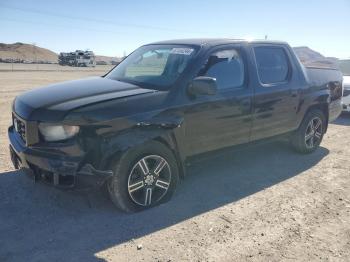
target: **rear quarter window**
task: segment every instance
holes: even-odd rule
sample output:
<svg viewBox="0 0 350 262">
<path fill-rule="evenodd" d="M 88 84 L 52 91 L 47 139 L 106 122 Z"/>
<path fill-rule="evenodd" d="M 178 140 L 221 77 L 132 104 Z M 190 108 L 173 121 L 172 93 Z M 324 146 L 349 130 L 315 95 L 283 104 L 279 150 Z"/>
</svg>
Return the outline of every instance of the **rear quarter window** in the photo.
<svg viewBox="0 0 350 262">
<path fill-rule="evenodd" d="M 283 82 L 287 81 L 288 79 L 290 67 L 289 64 L 289 60 L 285 51 L 282 47 L 267 47 L 264 46 L 260 47 L 255 47 L 254 50 L 258 73 L 261 83 L 266 84 L 271 84 Z"/>
</svg>

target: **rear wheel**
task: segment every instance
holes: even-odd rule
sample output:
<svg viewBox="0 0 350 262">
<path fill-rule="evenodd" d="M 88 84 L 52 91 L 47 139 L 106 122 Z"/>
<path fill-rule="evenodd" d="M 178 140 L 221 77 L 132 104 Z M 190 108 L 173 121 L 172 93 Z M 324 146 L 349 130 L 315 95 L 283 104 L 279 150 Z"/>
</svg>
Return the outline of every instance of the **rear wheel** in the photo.
<svg viewBox="0 0 350 262">
<path fill-rule="evenodd" d="M 127 212 L 133 212 L 143 210 L 157 205 L 170 199 L 174 192 L 178 181 L 178 170 L 176 161 L 172 152 L 164 145 L 155 141 L 153 141 L 141 146 L 128 150 L 117 162 L 113 164 L 114 175 L 108 185 L 109 193 L 111 199 L 116 206 L 120 209 Z"/>
<path fill-rule="evenodd" d="M 323 138 L 324 133 L 326 125 L 326 119 L 323 112 L 317 109 L 314 109 L 307 113 L 302 122 L 299 128 L 295 132 L 292 136 L 291 143 L 294 148 L 297 152 L 304 153 L 310 153 L 316 150 L 319 146 Z"/>
</svg>

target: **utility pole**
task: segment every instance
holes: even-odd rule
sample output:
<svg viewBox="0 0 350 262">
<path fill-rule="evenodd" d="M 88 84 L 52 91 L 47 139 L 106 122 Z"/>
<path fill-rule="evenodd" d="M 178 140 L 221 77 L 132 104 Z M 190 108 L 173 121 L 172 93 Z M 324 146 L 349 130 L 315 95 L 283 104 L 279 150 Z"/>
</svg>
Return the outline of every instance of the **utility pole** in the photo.
<svg viewBox="0 0 350 262">
<path fill-rule="evenodd" d="M 36 70 L 38 70 L 37 58 L 36 53 L 36 44 L 34 41 L 33 46 L 33 52 L 34 62 L 36 65 Z"/>
</svg>

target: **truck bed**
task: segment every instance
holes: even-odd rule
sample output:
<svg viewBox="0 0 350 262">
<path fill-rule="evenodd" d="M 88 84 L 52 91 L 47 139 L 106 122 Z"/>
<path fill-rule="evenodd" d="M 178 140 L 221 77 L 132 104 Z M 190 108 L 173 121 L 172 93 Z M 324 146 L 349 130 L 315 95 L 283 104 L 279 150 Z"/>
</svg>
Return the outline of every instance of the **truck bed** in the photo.
<svg viewBox="0 0 350 262">
<path fill-rule="evenodd" d="M 328 68 L 306 67 L 305 66 L 305 70 L 307 81 L 310 85 L 312 89 L 329 90 L 330 94 L 329 113 L 329 121 L 335 120 L 340 114 L 342 110 L 341 97 L 342 99 L 342 84 L 343 78 L 342 74 L 338 69 Z"/>
</svg>

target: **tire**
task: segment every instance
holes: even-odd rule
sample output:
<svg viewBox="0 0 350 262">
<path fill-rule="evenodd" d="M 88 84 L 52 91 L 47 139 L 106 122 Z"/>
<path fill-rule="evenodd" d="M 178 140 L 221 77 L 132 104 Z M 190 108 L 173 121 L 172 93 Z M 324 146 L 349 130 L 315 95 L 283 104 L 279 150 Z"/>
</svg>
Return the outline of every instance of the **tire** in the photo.
<svg viewBox="0 0 350 262">
<path fill-rule="evenodd" d="M 305 154 L 314 152 L 319 146 L 322 141 L 326 126 L 326 118 L 323 112 L 317 109 L 313 109 L 307 113 L 298 129 L 292 134 L 291 141 L 292 146 L 297 152 Z"/>
<path fill-rule="evenodd" d="M 171 150 L 161 143 L 156 141 L 152 141 L 130 149 L 119 158 L 119 160 L 111 164 L 114 174 L 108 184 L 108 190 L 110 198 L 117 208 L 128 213 L 140 211 L 147 209 L 168 201 L 172 196 L 175 191 L 179 178 L 177 162 Z"/>
</svg>

